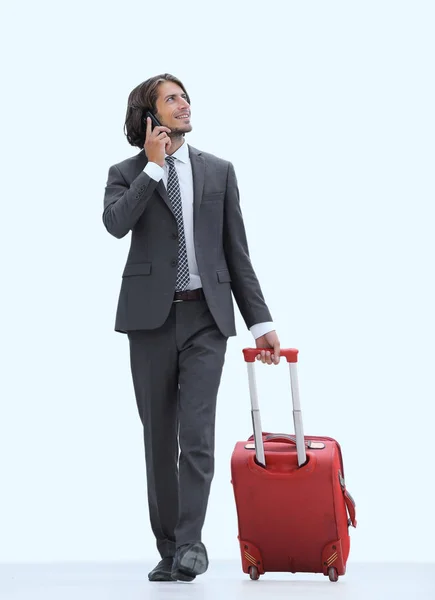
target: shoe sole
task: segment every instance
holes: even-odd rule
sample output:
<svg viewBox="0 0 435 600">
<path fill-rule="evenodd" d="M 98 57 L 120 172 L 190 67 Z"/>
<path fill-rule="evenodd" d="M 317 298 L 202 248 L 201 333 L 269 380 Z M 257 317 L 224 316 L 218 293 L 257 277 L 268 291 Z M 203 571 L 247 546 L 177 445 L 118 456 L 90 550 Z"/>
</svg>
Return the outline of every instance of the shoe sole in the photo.
<svg viewBox="0 0 435 600">
<path fill-rule="evenodd" d="M 149 581 L 163 582 L 164 581 L 173 581 L 173 578 L 171 572 L 157 572 L 150 575 L 148 577 Z"/>
<path fill-rule="evenodd" d="M 182 571 L 178 569 L 172 572 L 172 581 L 180 581 L 189 582 L 193 581 L 196 577 L 196 575 Z"/>
<path fill-rule="evenodd" d="M 190 577 L 202 574 L 208 569 L 208 558 L 204 546 L 199 544 L 195 544 L 181 557 L 179 564 L 178 571 Z"/>
</svg>

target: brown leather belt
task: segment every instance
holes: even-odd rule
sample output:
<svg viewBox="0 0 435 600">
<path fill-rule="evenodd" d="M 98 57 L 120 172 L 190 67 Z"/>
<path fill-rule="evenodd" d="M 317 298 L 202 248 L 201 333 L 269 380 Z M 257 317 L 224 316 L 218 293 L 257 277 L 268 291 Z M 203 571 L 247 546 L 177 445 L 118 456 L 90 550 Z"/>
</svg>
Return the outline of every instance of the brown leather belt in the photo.
<svg viewBox="0 0 435 600">
<path fill-rule="evenodd" d="M 179 302 L 191 300 L 201 300 L 205 298 L 202 288 L 198 288 L 194 290 L 187 290 L 183 291 L 175 292 L 174 297 L 174 302 Z"/>
</svg>

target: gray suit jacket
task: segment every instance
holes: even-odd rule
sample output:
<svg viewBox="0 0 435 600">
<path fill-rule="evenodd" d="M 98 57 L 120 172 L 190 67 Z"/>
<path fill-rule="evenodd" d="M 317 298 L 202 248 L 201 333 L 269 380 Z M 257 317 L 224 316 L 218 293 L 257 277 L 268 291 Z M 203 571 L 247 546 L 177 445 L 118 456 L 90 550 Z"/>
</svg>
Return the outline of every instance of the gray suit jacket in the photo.
<svg viewBox="0 0 435 600">
<path fill-rule="evenodd" d="M 103 221 L 108 232 L 121 239 L 131 230 L 131 244 L 123 274 L 114 330 L 124 333 L 130 330 L 159 328 L 165 321 L 171 308 L 176 283 L 178 246 L 177 225 L 163 181 L 157 182 L 143 172 L 147 159 L 143 149 L 137 155 L 110 167 L 105 191 Z M 240 207 L 238 187 L 233 164 L 189 146 L 194 188 L 194 234 L 197 263 L 207 304 L 222 334 L 227 337 L 236 335 L 232 292 L 248 328 L 257 323 L 272 320 L 249 256 L 247 240 Z"/>
</svg>

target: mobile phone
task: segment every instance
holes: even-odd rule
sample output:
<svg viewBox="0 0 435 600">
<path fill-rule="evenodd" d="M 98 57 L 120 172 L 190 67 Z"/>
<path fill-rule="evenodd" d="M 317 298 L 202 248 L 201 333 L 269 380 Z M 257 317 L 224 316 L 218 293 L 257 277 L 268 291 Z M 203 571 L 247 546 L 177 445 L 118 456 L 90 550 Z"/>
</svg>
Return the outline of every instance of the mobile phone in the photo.
<svg viewBox="0 0 435 600">
<path fill-rule="evenodd" d="M 143 122 L 143 126 L 146 133 L 147 123 L 147 117 L 151 117 L 151 121 L 152 129 L 156 126 L 161 126 L 161 124 L 155 115 L 150 111 L 146 111 L 142 118 Z"/>
</svg>

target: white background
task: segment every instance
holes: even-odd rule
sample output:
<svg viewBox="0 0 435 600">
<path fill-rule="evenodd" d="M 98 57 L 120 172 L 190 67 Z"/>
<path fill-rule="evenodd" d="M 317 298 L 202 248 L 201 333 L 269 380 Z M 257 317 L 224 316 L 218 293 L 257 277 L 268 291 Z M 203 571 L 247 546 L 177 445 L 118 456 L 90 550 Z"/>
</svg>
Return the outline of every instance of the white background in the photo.
<svg viewBox="0 0 435 600">
<path fill-rule="evenodd" d="M 160 72 L 172 72 L 184 82 L 192 98 L 192 145 L 232 161 L 237 173 L 252 259 L 283 345 L 300 348 L 300 381 L 306 434 L 335 436 L 342 444 L 348 488 L 356 499 L 359 528 L 352 531 L 351 561 L 435 561 L 433 512 L 434 348 L 434 105 L 434 3 L 415 0 L 409 1 L 189 2 L 22 2 L 2 10 L 2 215 L 1 241 L 2 273 L 2 358 L 0 432 L 0 561 L 140 560 L 158 557 L 148 521 L 142 435 L 131 382 L 127 337 L 113 331 L 116 305 L 129 239 L 113 239 L 102 224 L 103 195 L 109 166 L 139 152 L 128 144 L 122 132 L 128 94 L 139 83 Z M 216 467 L 204 536 L 211 558 L 238 558 L 237 523 L 229 467 L 234 443 L 251 435 L 247 376 L 240 350 L 253 341 L 238 313 L 238 337 L 230 340 L 218 403 Z M 292 432 L 287 368 L 284 362 L 278 367 L 257 366 L 264 429 Z"/>
</svg>

